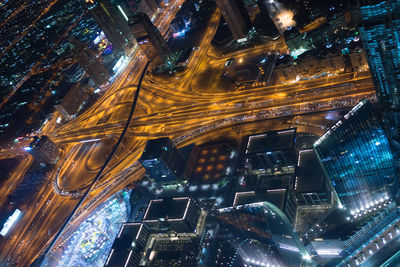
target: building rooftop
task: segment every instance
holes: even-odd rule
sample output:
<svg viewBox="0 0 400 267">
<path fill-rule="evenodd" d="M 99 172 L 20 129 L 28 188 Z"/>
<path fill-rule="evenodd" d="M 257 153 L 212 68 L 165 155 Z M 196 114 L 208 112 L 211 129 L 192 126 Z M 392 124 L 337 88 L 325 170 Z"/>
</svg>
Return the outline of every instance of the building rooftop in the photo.
<svg viewBox="0 0 400 267">
<path fill-rule="evenodd" d="M 316 155 L 313 149 L 308 149 L 306 150 L 302 150 L 299 152 L 298 163 L 296 171 L 295 191 L 300 193 L 313 192 L 323 191 L 325 186 L 324 184 L 325 180 L 322 168 L 319 163 Z"/>
<path fill-rule="evenodd" d="M 294 147 L 296 132 L 296 128 L 292 128 L 283 130 L 276 131 L 272 131 L 260 134 L 252 135 L 248 136 L 246 139 L 247 142 L 245 154 L 250 154 L 264 152 L 269 152 L 281 150 L 288 150 Z"/>
<path fill-rule="evenodd" d="M 229 145 L 222 143 L 223 144 L 218 144 L 202 147 L 199 150 L 199 154 L 196 166 L 192 175 L 191 179 L 189 180 L 190 184 L 194 184 L 215 183 L 226 175 L 226 171 L 231 161 L 231 153 L 232 149 Z"/>
<path fill-rule="evenodd" d="M 146 266 L 197 266 L 197 252 L 200 248 L 199 247 L 198 240 L 197 236 L 190 236 L 186 234 L 181 234 L 176 235 L 168 234 L 168 236 L 158 235 L 153 237 L 148 243 L 149 246 L 145 247 L 147 251 L 151 251 L 148 255 L 144 260 Z"/>
<path fill-rule="evenodd" d="M 113 244 L 112 249 L 105 265 L 106 267 L 115 266 L 123 266 L 129 260 L 131 253 L 132 249 L 139 250 L 137 251 L 144 249 L 134 241 L 138 239 L 140 232 L 144 226 L 142 223 L 127 223 L 123 224 L 119 233 Z"/>
<path fill-rule="evenodd" d="M 144 222 L 154 220 L 164 219 L 166 220 L 183 219 L 186 215 L 186 211 L 188 207 L 191 200 L 187 197 L 180 198 L 164 199 L 159 199 L 151 200 L 145 213 L 143 220 Z"/>
<path fill-rule="evenodd" d="M 34 149 L 41 146 L 47 139 L 46 135 L 41 137 L 35 136 L 31 143 L 29 144 L 29 148 Z"/>
<path fill-rule="evenodd" d="M 147 143 L 141 157 L 141 160 L 153 159 L 157 157 L 161 157 L 162 154 L 166 151 L 167 151 L 171 143 L 170 139 L 167 137 L 163 138 L 161 138 L 150 140 Z"/>
<path fill-rule="evenodd" d="M 238 192 L 235 195 L 234 199 L 233 206 L 248 204 L 262 202 L 267 201 L 273 204 L 279 208 L 280 210 L 284 210 L 287 191 L 287 190 L 283 188 L 283 189 L 261 190 Z"/>
</svg>

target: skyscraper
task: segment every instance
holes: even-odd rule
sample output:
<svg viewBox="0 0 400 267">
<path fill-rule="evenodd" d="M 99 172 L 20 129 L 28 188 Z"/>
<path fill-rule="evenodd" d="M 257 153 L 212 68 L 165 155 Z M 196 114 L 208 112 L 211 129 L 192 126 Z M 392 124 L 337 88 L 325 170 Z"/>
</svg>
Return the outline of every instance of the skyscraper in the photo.
<svg viewBox="0 0 400 267">
<path fill-rule="evenodd" d="M 42 137 L 35 136 L 33 140 L 28 147 L 24 149 L 29 152 L 33 157 L 34 159 L 40 163 L 47 164 L 53 164 L 57 161 L 58 157 L 60 151 L 57 145 L 52 142 L 48 137 L 43 135 Z"/>
<path fill-rule="evenodd" d="M 142 0 L 138 5 L 137 10 L 146 14 L 150 17 L 149 18 L 153 17 L 153 15 L 157 12 L 158 6 L 155 0 Z"/>
<path fill-rule="evenodd" d="M 244 245 L 234 246 L 236 252 L 227 265 L 232 266 L 311 266 L 310 257 L 304 246 L 300 241 L 298 236 L 294 231 L 292 226 L 284 214 L 275 206 L 268 202 L 255 203 L 219 209 L 216 214 L 216 218 L 221 230 L 220 233 L 226 232 L 229 233 L 231 244 L 242 244 Z M 252 244 L 264 244 L 261 246 L 252 246 Z M 248 243 L 245 241 L 253 241 Z"/>
<path fill-rule="evenodd" d="M 99 86 L 107 83 L 110 77 L 109 73 L 107 71 L 102 64 L 96 57 L 93 51 L 90 50 L 88 46 L 76 39 L 72 37 L 68 39 L 73 48 L 72 47 L 72 52 L 77 60 L 79 64 L 88 74 L 95 84 Z"/>
<path fill-rule="evenodd" d="M 160 183 L 164 183 L 175 182 L 182 179 L 183 177 L 185 167 L 184 160 L 182 156 L 178 150 L 170 140 L 169 138 L 158 138 L 160 139 L 149 140 L 147 143 L 143 153 L 139 160 L 146 170 L 147 173 L 156 181 Z"/>
<path fill-rule="evenodd" d="M 92 12 L 93 16 L 112 44 L 115 48 L 121 52 L 127 52 L 127 48 L 129 48 L 132 40 L 133 40 L 133 35 L 129 28 L 128 23 L 128 18 L 122 13 L 122 9 L 118 10 L 109 0 L 101 0 L 103 1 L 98 1 L 97 5 L 93 8 Z"/>
<path fill-rule="evenodd" d="M 153 12 L 157 12 L 155 11 L 157 10 L 159 6 L 156 1 L 157 0 L 141 0 L 145 2 L 146 2 L 153 11 Z"/>
<path fill-rule="evenodd" d="M 296 168 L 296 176 L 294 184 L 294 192 L 296 196 L 296 200 L 299 205 L 318 205 L 325 204 L 329 203 L 331 198 L 330 187 L 325 178 L 322 169 L 319 165 L 318 160 L 313 149 L 305 149 L 299 151 L 298 160 Z"/>
<path fill-rule="evenodd" d="M 245 174 L 247 183 L 252 186 L 259 188 L 277 189 L 290 186 L 293 180 L 297 158 L 298 149 L 296 141 L 296 128 L 291 128 L 282 130 L 263 133 L 246 136 L 243 141 L 242 150 L 242 158 L 240 162 L 239 169 Z"/>
<path fill-rule="evenodd" d="M 360 217 L 377 209 L 386 202 L 392 200 L 396 193 L 397 181 L 393 156 L 389 147 L 389 144 L 382 125 L 369 101 L 363 100 L 358 104 L 333 126 L 314 144 L 314 148 L 321 164 L 327 177 L 329 177 L 341 202 L 355 218 Z"/>
<path fill-rule="evenodd" d="M 216 0 L 216 2 L 223 16 L 223 17 L 227 23 L 230 30 L 234 38 L 237 40 L 244 38 L 246 38 L 248 30 L 247 27 L 246 23 L 241 13 L 240 12 L 238 7 L 234 0 Z"/>
<path fill-rule="evenodd" d="M 150 229 L 160 232 L 166 232 L 170 231 L 181 232 L 194 232 L 198 222 L 200 213 L 200 209 L 194 201 L 187 197 L 176 198 L 156 199 L 150 201 L 143 218 L 143 223 Z"/>
<path fill-rule="evenodd" d="M 72 120 L 75 116 L 76 112 L 79 110 L 83 103 L 84 102 L 89 98 L 89 95 L 87 91 L 78 84 L 70 89 L 64 97 L 60 103 L 54 106 L 57 111 L 59 111 L 62 116 L 67 120 Z"/>
<path fill-rule="evenodd" d="M 385 124 L 390 131 L 391 136 L 399 136 L 400 106 L 400 49 L 399 45 L 400 41 L 400 0 L 360 0 L 360 6 L 362 18 L 362 24 L 360 31 L 367 56 L 368 62 L 379 101 L 384 114 L 384 120 Z"/>
<path fill-rule="evenodd" d="M 151 60 L 155 60 L 159 61 L 161 59 L 167 62 L 170 58 L 172 53 L 170 49 L 165 42 L 160 32 L 156 26 L 154 26 L 149 18 L 146 14 L 139 12 L 138 14 L 130 18 L 129 25 L 139 45 L 147 57 Z"/>
<path fill-rule="evenodd" d="M 105 264 L 106 267 L 127 266 L 138 266 L 142 256 L 141 254 L 147 243 L 150 233 L 149 229 L 141 223 L 132 223 L 128 222 L 128 223 L 123 224 L 116 239 L 115 239 L 110 253 Z"/>
</svg>

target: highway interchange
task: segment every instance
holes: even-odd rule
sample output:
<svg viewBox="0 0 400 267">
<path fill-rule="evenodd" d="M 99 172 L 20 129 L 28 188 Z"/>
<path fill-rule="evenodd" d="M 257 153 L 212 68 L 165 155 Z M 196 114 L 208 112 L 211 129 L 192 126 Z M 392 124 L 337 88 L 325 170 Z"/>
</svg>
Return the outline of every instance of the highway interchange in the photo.
<svg viewBox="0 0 400 267">
<path fill-rule="evenodd" d="M 122 143 L 98 182 L 61 237 L 56 243 L 53 250 L 55 259 L 59 256 L 68 237 L 91 212 L 113 194 L 140 179 L 144 174 L 144 170 L 137 161 L 148 139 L 168 136 L 179 146 L 194 142 L 210 141 L 217 135 L 244 134 L 248 131 L 264 131 L 268 129 L 298 127 L 298 131 L 303 131 L 321 135 L 331 122 L 323 119 L 329 111 L 353 106 L 363 98 L 375 99 L 374 89 L 369 72 L 349 73 L 311 80 L 273 86 L 267 86 L 232 92 L 201 92 L 192 87 L 191 80 L 195 78 L 199 71 L 212 64 L 224 64 L 225 60 L 232 57 L 242 57 L 275 51 L 279 48 L 285 47 L 282 38 L 259 47 L 255 47 L 227 55 L 217 55 L 210 45 L 221 16 L 217 9 L 210 19 L 199 49 L 194 51 L 187 69 L 176 79 L 163 80 L 150 74 L 144 79 L 136 112 Z M 135 49 L 124 72 L 119 75 L 99 100 L 83 114 L 77 118 L 61 126 L 56 123 L 57 115 L 53 117 L 41 131 L 61 147 L 63 152 L 53 171 L 46 178 L 46 183 L 34 197 L 30 205 L 22 208 L 24 214 L 19 223 L 6 238 L 0 242 L 0 262 L 7 266 L 28 266 L 46 246 L 73 209 L 83 191 L 94 177 L 121 133 L 129 113 L 139 77 L 147 61 L 139 49 Z M 18 156 L 23 158 L 19 166 L 0 190 L 0 203 L 5 205 L 6 197 L 21 180 L 33 159 L 21 149 L 28 143 L 26 141 L 0 150 L 0 158 L 5 158 Z M 167 31 L 170 23 L 184 0 L 174 0 L 156 18 L 155 23 L 163 34 Z"/>
</svg>

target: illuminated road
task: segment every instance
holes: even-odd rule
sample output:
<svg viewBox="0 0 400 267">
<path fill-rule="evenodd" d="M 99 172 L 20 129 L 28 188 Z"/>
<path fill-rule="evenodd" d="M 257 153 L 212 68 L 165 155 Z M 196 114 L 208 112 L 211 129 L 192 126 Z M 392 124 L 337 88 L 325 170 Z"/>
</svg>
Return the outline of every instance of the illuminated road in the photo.
<svg viewBox="0 0 400 267">
<path fill-rule="evenodd" d="M 199 71 L 211 64 L 220 65 L 229 57 L 242 57 L 264 53 L 267 46 L 273 51 L 282 44 L 282 38 L 270 44 L 218 57 L 213 53 L 208 53 L 211 49 L 210 44 L 220 18 L 218 10 L 211 17 L 199 49 L 188 64 L 188 68 L 179 79 L 164 82 L 153 76 L 145 76 L 137 110 L 122 144 L 85 202 L 75 215 L 68 227 L 53 249 L 54 257 L 58 257 L 70 235 L 88 215 L 92 211 L 109 197 L 143 176 L 144 170 L 137 161 L 148 139 L 169 135 L 178 146 L 197 141 L 213 140 L 217 129 L 219 135 L 241 135 L 264 128 L 275 129 L 290 127 L 298 127 L 298 131 L 312 132 L 319 135 L 323 134 L 330 121 L 323 119 L 327 111 L 354 106 L 363 97 L 374 98 L 374 89 L 368 72 L 360 73 L 350 73 L 289 84 L 257 88 L 241 91 L 220 93 L 200 92 L 196 90 L 194 80 Z M 46 178 L 46 183 L 36 195 L 32 197 L 31 206 L 21 207 L 24 213 L 20 222 L 6 239 L 0 242 L 0 261 L 6 265 L 19 266 L 26 266 L 34 260 L 50 241 L 77 202 L 77 198 L 91 181 L 99 167 L 104 163 L 108 153 L 122 131 L 128 115 L 139 76 L 148 61 L 137 48 L 133 53 L 124 72 L 119 75 L 99 100 L 83 114 L 74 120 L 62 126 L 56 124 L 56 115 L 42 130 L 42 134 L 48 134 L 63 150 L 62 157 Z M 184 0 L 176 0 L 171 2 L 156 18 L 155 23 L 164 34 L 172 19 Z M 4 187 L 0 193 L 3 198 L 12 190 L 21 178 L 32 161 L 30 157 L 20 152 L 20 157 L 25 157 L 19 168 L 7 182 L 8 189 Z M 27 143 L 21 143 L 0 151 L 0 158 L 12 155 Z"/>
</svg>

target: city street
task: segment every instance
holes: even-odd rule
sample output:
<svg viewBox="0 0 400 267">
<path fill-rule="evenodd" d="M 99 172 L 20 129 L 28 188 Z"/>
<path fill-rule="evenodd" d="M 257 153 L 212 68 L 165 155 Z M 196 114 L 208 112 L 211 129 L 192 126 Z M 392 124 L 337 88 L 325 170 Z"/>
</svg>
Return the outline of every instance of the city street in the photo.
<svg viewBox="0 0 400 267">
<path fill-rule="evenodd" d="M 335 121 L 323 120 L 331 110 L 351 108 L 364 98 L 368 98 L 375 102 L 375 92 L 369 72 L 350 73 L 287 84 L 267 86 L 232 92 L 223 92 L 223 88 L 217 92 L 200 92 L 196 87 L 198 74 L 211 66 L 221 66 L 230 57 L 246 57 L 280 49 L 285 50 L 283 38 L 261 47 L 255 47 L 219 57 L 212 53 L 211 41 L 216 31 L 221 15 L 217 10 L 211 17 L 199 49 L 188 64 L 188 68 L 177 81 L 164 82 L 159 78 L 148 75 L 144 79 L 135 113 L 123 141 L 98 182 L 55 245 L 52 252 L 64 249 L 65 240 L 76 230 L 84 219 L 103 202 L 120 190 L 142 178 L 144 170 L 137 161 L 148 139 L 169 136 L 178 147 L 194 142 L 210 141 L 217 135 L 236 135 L 236 137 L 252 132 L 297 127 L 297 132 L 307 132 L 322 135 Z M 137 46 L 125 69 L 106 90 L 101 98 L 85 112 L 75 119 L 61 126 L 55 126 L 56 115 L 40 133 L 48 136 L 63 149 L 62 157 L 49 175 L 48 181 L 37 194 L 30 206 L 23 209 L 23 217 L 13 229 L 7 239 L 0 242 L 0 261 L 15 266 L 27 266 L 35 260 L 50 241 L 78 202 L 77 196 L 82 194 L 106 159 L 121 134 L 129 114 L 138 81 L 148 60 Z M 0 158 L 14 157 L 15 153 L 25 158 L 2 189 L 0 203 L 5 203 L 6 197 L 21 179 L 32 162 L 32 158 L 22 150 L 26 143 L 22 143 L 0 151 Z M 162 34 L 167 31 L 170 23 L 184 1 L 174 0 L 157 17 L 154 22 Z M 53 257 L 58 257 L 61 253 L 55 253 Z"/>
</svg>

